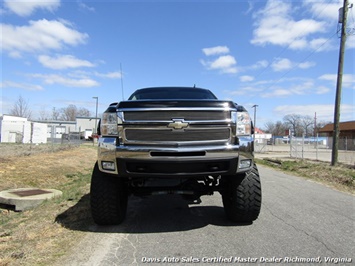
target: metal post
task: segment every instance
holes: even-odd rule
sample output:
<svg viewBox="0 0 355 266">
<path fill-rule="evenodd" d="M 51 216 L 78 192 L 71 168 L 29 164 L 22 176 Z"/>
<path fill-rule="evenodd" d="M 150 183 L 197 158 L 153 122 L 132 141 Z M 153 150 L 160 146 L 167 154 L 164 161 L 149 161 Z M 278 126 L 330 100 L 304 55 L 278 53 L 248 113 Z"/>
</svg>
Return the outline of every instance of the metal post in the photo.
<svg viewBox="0 0 355 266">
<path fill-rule="evenodd" d="M 289 138 L 290 152 L 290 157 L 293 158 L 292 151 L 293 149 L 292 144 L 293 144 L 291 131 L 289 129 Z"/>
<path fill-rule="evenodd" d="M 318 162 L 318 132 L 316 135 L 316 159 Z"/>
<path fill-rule="evenodd" d="M 302 161 L 304 158 L 304 147 L 305 135 L 303 132 L 302 137 L 302 156 L 301 154 L 302 157 Z"/>
<path fill-rule="evenodd" d="M 333 166 L 338 163 L 338 153 L 339 125 L 340 115 L 341 93 L 342 83 L 343 71 L 344 57 L 346 37 L 346 27 L 348 8 L 348 0 L 344 0 L 343 7 L 342 20 L 339 22 L 342 23 L 341 34 L 341 38 L 339 55 L 338 72 L 337 78 L 336 95 L 335 101 L 334 118 L 333 140 L 332 151 L 332 156 L 331 165 Z"/>
</svg>

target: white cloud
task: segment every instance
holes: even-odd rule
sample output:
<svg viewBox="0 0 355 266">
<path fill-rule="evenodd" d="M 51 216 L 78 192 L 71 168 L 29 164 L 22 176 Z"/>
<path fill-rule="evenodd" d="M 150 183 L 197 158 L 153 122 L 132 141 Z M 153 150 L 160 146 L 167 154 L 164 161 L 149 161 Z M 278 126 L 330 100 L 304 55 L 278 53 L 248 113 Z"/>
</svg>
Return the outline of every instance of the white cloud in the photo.
<svg viewBox="0 0 355 266">
<path fill-rule="evenodd" d="M 329 39 L 321 38 L 316 38 L 312 40 L 310 40 L 308 44 L 311 49 L 316 51 L 318 52 L 323 51 L 327 51 L 332 50 L 338 48 L 331 42 L 329 42 Z"/>
<path fill-rule="evenodd" d="M 78 2 L 79 8 L 79 9 L 84 11 L 95 12 L 95 8 L 91 7 L 86 4 L 85 4 L 82 2 Z"/>
<path fill-rule="evenodd" d="M 309 105 L 285 105 L 279 106 L 274 109 L 274 112 L 281 116 L 294 113 L 302 115 L 308 115 L 316 113 L 318 119 L 332 121 L 334 117 L 334 105 L 330 104 L 311 104 Z M 343 104 L 341 107 L 341 120 L 345 121 L 348 120 L 353 119 L 354 111 L 354 106 L 349 104 Z"/>
<path fill-rule="evenodd" d="M 321 76 L 320 75 L 319 79 L 324 80 L 326 80 L 331 81 L 335 83 L 337 79 L 337 75 L 335 74 L 325 74 Z"/>
<path fill-rule="evenodd" d="M 117 79 L 121 78 L 121 72 L 117 71 L 115 72 L 101 73 L 95 72 L 95 74 L 96 76 L 104 78 Z"/>
<path fill-rule="evenodd" d="M 250 67 L 248 68 L 253 69 L 266 68 L 268 65 L 269 64 L 267 60 L 261 60 L 257 62 Z"/>
<path fill-rule="evenodd" d="M 243 82 L 249 82 L 254 80 L 254 77 L 253 76 L 243 75 L 244 76 L 240 76 L 240 81 Z"/>
<path fill-rule="evenodd" d="M 348 37 L 347 35 L 346 48 L 355 48 L 355 36 L 353 35 L 349 35 Z M 355 28 L 355 25 L 354 26 Z"/>
<path fill-rule="evenodd" d="M 292 63 L 289 59 L 283 58 L 279 58 L 274 61 L 271 66 L 273 70 L 277 72 L 282 71 L 288 70 L 292 68 Z"/>
<path fill-rule="evenodd" d="M 306 61 L 308 62 L 303 62 L 299 64 L 298 65 L 299 68 L 303 69 L 307 69 L 316 65 L 316 63 L 314 62 Z"/>
<path fill-rule="evenodd" d="M 30 21 L 28 26 L 15 26 L 7 24 L 1 24 L 2 33 L 0 37 L 1 48 L 6 51 L 11 55 L 19 57 L 22 52 L 35 52 L 49 50 L 59 50 L 67 45 L 74 46 L 85 43 L 88 37 L 87 33 L 81 33 L 72 28 L 72 25 L 66 21 L 50 20 L 52 21 L 44 19 L 36 21 Z"/>
<path fill-rule="evenodd" d="M 275 71 L 277 72 L 284 71 L 294 68 L 308 69 L 309 68 L 315 66 L 315 63 L 313 62 L 308 61 L 300 63 L 293 62 L 290 60 L 286 58 L 276 58 L 272 64 L 271 63 L 271 68 Z"/>
<path fill-rule="evenodd" d="M 305 7 L 311 11 L 314 16 L 332 21 L 337 21 L 338 19 L 338 12 L 339 8 L 343 6 L 343 1 L 341 0 L 337 0 L 333 2 L 328 1 L 321 2 L 323 1 L 315 0 L 304 0 L 303 3 Z"/>
<path fill-rule="evenodd" d="M 16 88 L 31 91 L 38 91 L 43 90 L 43 87 L 39 85 L 29 84 L 25 83 L 21 83 L 9 81 L 5 81 L 1 83 L 0 84 L 0 88 Z"/>
<path fill-rule="evenodd" d="M 78 59 L 75 57 L 71 55 L 64 55 L 55 57 L 51 57 L 44 55 L 42 55 L 38 57 L 38 61 L 44 66 L 53 69 L 64 69 L 69 68 L 90 67 L 94 67 L 95 65 L 89 61 Z"/>
<path fill-rule="evenodd" d="M 217 46 L 215 47 L 206 48 L 202 49 L 203 53 L 207 56 L 211 56 L 218 55 L 217 59 L 207 61 L 202 59 L 201 61 L 200 59 L 201 64 L 207 68 L 209 70 L 219 70 L 221 74 L 222 73 L 233 74 L 238 72 L 238 70 L 236 66 L 237 62 L 235 58 L 227 53 L 231 52 L 227 46 Z M 226 55 L 220 55 L 222 54 L 228 54 Z"/>
<path fill-rule="evenodd" d="M 324 86 L 322 86 L 316 85 L 314 81 L 310 79 L 309 80 L 305 79 L 307 80 L 299 80 L 303 82 L 302 83 L 298 83 L 290 84 L 291 80 L 288 80 L 289 85 L 288 84 L 283 87 L 280 86 L 276 87 L 271 87 L 266 91 L 260 94 L 260 96 L 264 98 L 285 97 L 295 95 L 310 95 L 315 94 L 319 95 L 329 93 L 330 89 Z M 288 81 L 286 80 L 281 80 L 280 82 L 285 81 L 283 82 Z"/>
<path fill-rule="evenodd" d="M 244 12 L 244 14 L 248 14 L 252 11 L 254 7 L 254 3 L 252 1 L 248 1 L 248 10 Z"/>
<path fill-rule="evenodd" d="M 205 55 L 208 56 L 214 55 L 223 54 L 229 53 L 229 48 L 226 46 L 215 46 L 217 47 L 203 48 L 202 50 Z"/>
<path fill-rule="evenodd" d="M 355 75 L 353 74 L 343 74 L 342 81 L 342 86 L 346 88 L 355 88 Z M 335 86 L 337 81 L 337 74 L 325 74 L 321 76 L 320 75 L 319 79 L 322 80 L 330 81 L 331 82 L 333 86 Z"/>
<path fill-rule="evenodd" d="M 288 46 L 292 49 L 309 49 L 309 43 L 313 40 L 309 37 L 313 34 L 325 31 L 325 23 L 310 19 L 295 20 L 291 16 L 293 9 L 291 2 L 278 0 L 269 0 L 264 9 L 254 14 L 254 18 L 256 19 L 255 28 L 253 33 L 254 37 L 251 41 L 252 44 L 257 45 L 274 44 L 272 45 Z"/>
<path fill-rule="evenodd" d="M 241 87 L 236 90 L 230 91 L 226 91 L 224 92 L 230 95 L 236 96 L 247 95 L 251 96 L 256 94 L 262 91 L 262 88 L 259 88 L 255 86 L 247 86 L 245 87 Z"/>
<path fill-rule="evenodd" d="M 58 84 L 69 87 L 94 87 L 99 85 L 99 83 L 98 82 L 94 80 L 89 78 L 85 78 L 75 79 L 55 74 L 32 74 L 28 76 L 41 79 L 44 83 L 51 85 L 56 84 Z"/>
<path fill-rule="evenodd" d="M 13 1 L 15 0 L 5 0 L 4 3 L 6 8 L 7 8 L 16 14 L 20 16 L 28 16 L 32 14 L 36 9 L 43 9 L 52 12 L 57 9 L 60 5 L 60 0 L 37 0 L 33 1 L 19 0 Z"/>
<path fill-rule="evenodd" d="M 101 73 L 96 71 L 92 72 L 91 71 L 75 70 L 76 71 L 71 71 L 68 75 L 69 77 L 79 79 L 86 79 L 90 77 L 94 76 L 106 79 L 117 79 L 121 78 L 121 72 L 117 71 L 109 72 L 105 73 Z"/>
<path fill-rule="evenodd" d="M 216 59 L 216 60 L 207 62 L 203 60 L 201 60 L 201 63 L 209 69 L 215 70 L 219 70 L 223 73 L 237 73 L 237 69 L 235 66 L 237 62 L 236 61 L 234 57 L 230 55 L 224 55 L 226 56 L 221 56 Z"/>
<path fill-rule="evenodd" d="M 292 95 L 292 91 L 288 89 L 277 88 L 277 89 L 270 90 L 269 92 L 266 92 L 261 95 L 261 97 L 266 98 L 283 97 Z"/>
<path fill-rule="evenodd" d="M 329 92 L 331 90 L 327 87 L 323 86 L 317 86 L 319 87 L 315 88 L 315 93 L 320 95 L 321 94 L 325 94 Z"/>
<path fill-rule="evenodd" d="M 269 64 L 267 60 L 261 60 L 249 66 L 238 66 L 237 69 L 238 71 L 236 72 L 244 72 L 252 70 L 257 70 L 263 68 L 267 68 Z"/>
<path fill-rule="evenodd" d="M 211 62 L 210 67 L 213 69 L 222 69 L 229 68 L 236 64 L 236 61 L 234 57 L 230 55 L 224 55 L 226 56 L 221 56 L 216 59 L 215 61 Z"/>
<path fill-rule="evenodd" d="M 298 96 L 305 97 L 303 96 L 314 97 L 318 95 L 323 95 L 328 93 L 331 91 L 330 87 L 319 84 L 319 81 L 313 79 L 307 78 L 296 78 L 284 78 L 276 80 L 271 80 L 251 81 L 246 84 L 249 85 L 244 87 L 240 86 L 236 90 L 224 91 L 224 93 L 230 95 L 235 96 L 246 95 L 252 98 L 256 97 L 277 99 L 275 98 L 288 98 Z"/>
</svg>

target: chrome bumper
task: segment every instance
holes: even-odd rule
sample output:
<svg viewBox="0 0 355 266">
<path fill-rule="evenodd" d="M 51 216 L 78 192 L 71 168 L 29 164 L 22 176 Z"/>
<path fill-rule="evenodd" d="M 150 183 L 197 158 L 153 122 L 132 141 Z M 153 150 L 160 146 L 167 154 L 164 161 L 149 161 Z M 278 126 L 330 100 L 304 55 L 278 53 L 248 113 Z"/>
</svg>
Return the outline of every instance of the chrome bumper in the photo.
<svg viewBox="0 0 355 266">
<path fill-rule="evenodd" d="M 245 138 L 240 140 L 239 145 L 198 146 L 184 146 L 178 147 L 150 146 L 118 145 L 116 137 L 100 137 L 98 143 L 98 163 L 100 171 L 112 174 L 119 174 L 125 176 L 138 175 L 130 173 L 123 165 L 126 162 L 141 162 L 145 164 L 153 163 L 157 164 L 162 163 L 182 164 L 186 163 L 217 162 L 227 161 L 231 163 L 228 170 L 228 174 L 234 174 L 249 171 L 253 164 L 253 145 L 252 138 Z M 186 175 L 205 174 L 203 175 L 223 174 L 211 171 L 210 173 L 205 172 L 201 173 L 183 173 Z M 111 165 L 113 169 L 104 169 L 103 165 Z M 246 161 L 250 161 L 250 167 L 243 165 Z M 141 175 L 148 175 L 142 172 Z"/>
</svg>

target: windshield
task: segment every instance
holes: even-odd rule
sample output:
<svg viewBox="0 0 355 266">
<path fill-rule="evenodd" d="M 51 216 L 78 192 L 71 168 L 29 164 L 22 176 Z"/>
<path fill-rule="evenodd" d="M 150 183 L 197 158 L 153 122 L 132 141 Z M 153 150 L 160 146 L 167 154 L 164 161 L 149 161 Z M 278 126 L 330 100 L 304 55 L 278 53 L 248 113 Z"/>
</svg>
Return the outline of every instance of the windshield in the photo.
<svg viewBox="0 0 355 266">
<path fill-rule="evenodd" d="M 217 99 L 215 95 L 210 91 L 205 89 L 195 88 L 167 88 L 161 87 L 163 88 L 152 88 L 142 89 L 138 90 L 131 95 L 128 100 L 169 100 L 184 99 L 189 100 L 189 99 L 193 100 L 200 99 L 198 100 L 213 99 Z"/>
</svg>

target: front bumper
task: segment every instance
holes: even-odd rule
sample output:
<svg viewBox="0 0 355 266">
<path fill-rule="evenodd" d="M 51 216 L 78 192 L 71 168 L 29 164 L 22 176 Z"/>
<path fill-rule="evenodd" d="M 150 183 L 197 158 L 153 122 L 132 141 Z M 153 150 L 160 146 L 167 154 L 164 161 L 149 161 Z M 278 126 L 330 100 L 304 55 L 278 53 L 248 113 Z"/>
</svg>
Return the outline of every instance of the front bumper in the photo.
<svg viewBox="0 0 355 266">
<path fill-rule="evenodd" d="M 119 175 L 123 177 L 183 177 L 187 176 L 192 177 L 196 176 L 217 175 L 233 175 L 244 172 L 249 171 L 253 165 L 252 138 L 245 138 L 239 141 L 239 145 L 197 146 L 186 146 L 178 147 L 121 145 L 117 145 L 117 139 L 113 137 L 100 137 L 98 144 L 98 163 L 100 171 L 107 173 Z"/>
</svg>

